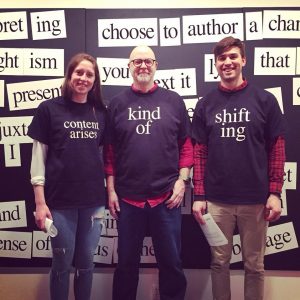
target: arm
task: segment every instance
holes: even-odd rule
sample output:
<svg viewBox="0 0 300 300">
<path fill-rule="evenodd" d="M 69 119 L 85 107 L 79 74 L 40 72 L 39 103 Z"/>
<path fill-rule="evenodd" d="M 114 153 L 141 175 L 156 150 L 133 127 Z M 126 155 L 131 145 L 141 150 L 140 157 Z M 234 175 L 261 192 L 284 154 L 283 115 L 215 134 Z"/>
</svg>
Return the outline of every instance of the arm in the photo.
<svg viewBox="0 0 300 300">
<path fill-rule="evenodd" d="M 178 141 L 179 151 L 179 176 L 174 185 L 173 190 L 172 196 L 166 202 L 167 207 L 170 209 L 181 206 L 182 201 L 184 196 L 185 190 L 185 186 L 189 179 L 190 170 L 193 164 L 193 146 L 190 138 L 188 137 L 182 141 Z"/>
<path fill-rule="evenodd" d="M 47 145 L 41 143 L 33 139 L 32 157 L 31 166 L 31 183 L 33 186 L 36 208 L 35 221 L 38 227 L 43 230 L 45 229 L 45 217 L 52 219 L 51 213 L 46 203 L 44 192 L 45 174 L 45 163 L 48 149 Z"/>
<path fill-rule="evenodd" d="M 283 137 L 279 136 L 271 146 L 269 152 L 269 190 L 270 194 L 267 200 L 266 207 L 266 212 L 265 217 L 267 221 L 275 221 L 279 219 L 282 211 L 281 204 L 280 196 L 283 184 L 284 169 L 285 157 L 285 141 Z"/>
<path fill-rule="evenodd" d="M 117 195 L 115 191 L 115 187 L 114 182 L 115 178 L 114 174 L 115 170 L 114 150 L 112 145 L 110 144 L 109 144 L 105 146 L 104 151 L 104 159 L 106 178 L 108 197 L 108 205 L 110 213 L 115 219 L 118 219 L 118 215 L 117 215 L 120 211 L 119 200 Z"/>
<path fill-rule="evenodd" d="M 108 175 L 107 178 L 107 183 L 108 199 L 108 203 L 110 214 L 116 219 L 118 219 L 118 214 L 120 211 L 119 200 L 117 195 L 115 191 L 114 184 L 114 176 L 112 175 Z"/>
<path fill-rule="evenodd" d="M 52 216 L 50 211 L 47 205 L 46 204 L 44 193 L 44 186 L 42 185 L 34 185 L 33 187 L 35 198 L 36 209 L 35 214 L 35 220 L 36 224 L 41 230 L 45 230 L 45 221 L 46 217 L 47 217 L 52 220 Z"/>
<path fill-rule="evenodd" d="M 203 218 L 203 214 L 206 212 L 207 206 L 205 199 L 204 178 L 205 169 L 207 160 L 208 150 L 207 145 L 203 144 L 196 143 L 194 147 L 194 170 L 193 174 L 194 192 L 194 201 L 192 209 L 195 219 L 201 224 L 206 224 Z"/>
<path fill-rule="evenodd" d="M 179 174 L 180 174 L 174 185 L 173 190 L 172 196 L 166 201 L 166 204 L 169 209 L 175 208 L 180 206 L 183 200 L 184 196 L 186 183 L 186 179 L 188 179 L 189 178 L 190 168 L 186 167 L 187 168 L 182 168 L 179 170 Z"/>
</svg>

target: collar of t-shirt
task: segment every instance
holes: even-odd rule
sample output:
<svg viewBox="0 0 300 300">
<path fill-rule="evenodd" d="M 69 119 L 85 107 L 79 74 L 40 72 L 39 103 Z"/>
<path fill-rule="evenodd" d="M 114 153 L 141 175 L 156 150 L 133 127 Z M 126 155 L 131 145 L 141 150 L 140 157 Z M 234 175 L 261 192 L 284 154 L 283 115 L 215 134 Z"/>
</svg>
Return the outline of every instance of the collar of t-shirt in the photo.
<svg viewBox="0 0 300 300">
<path fill-rule="evenodd" d="M 138 89 L 132 84 L 131 87 L 134 92 L 144 94 L 151 93 L 155 91 L 158 87 L 157 83 L 154 83 L 153 87 L 152 87 L 146 92 L 143 91 Z"/>
<path fill-rule="evenodd" d="M 224 92 L 231 93 L 239 91 L 245 88 L 248 84 L 247 80 L 244 78 L 243 77 L 243 82 L 238 86 L 232 89 L 227 88 L 221 85 L 221 82 L 218 87 L 219 87 L 220 90 Z"/>
</svg>

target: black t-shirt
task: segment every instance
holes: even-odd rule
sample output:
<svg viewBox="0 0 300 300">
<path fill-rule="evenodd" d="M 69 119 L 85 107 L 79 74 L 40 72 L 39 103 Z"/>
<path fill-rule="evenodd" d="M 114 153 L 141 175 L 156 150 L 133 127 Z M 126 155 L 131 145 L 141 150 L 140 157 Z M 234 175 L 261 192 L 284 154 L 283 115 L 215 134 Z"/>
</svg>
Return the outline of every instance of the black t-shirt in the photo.
<svg viewBox="0 0 300 300">
<path fill-rule="evenodd" d="M 204 177 L 204 182 L 206 198 L 211 201 L 216 201 L 234 204 L 244 204 L 265 203 L 269 194 L 268 179 L 268 153 L 270 144 L 277 137 L 284 134 L 283 117 L 276 98 L 270 93 L 262 89 L 249 85 L 243 89 L 233 92 L 228 92 L 216 89 L 209 93 L 197 103 L 192 124 L 193 137 L 197 143 L 207 144 L 208 154 Z"/>
<path fill-rule="evenodd" d="M 45 174 L 45 194 L 47 205 L 52 208 L 72 208 L 91 207 L 105 204 L 104 176 L 102 154 L 100 147 L 104 137 L 106 118 L 106 112 L 94 108 L 88 103 L 81 104 L 58 97 L 54 99 L 45 101 L 40 104 L 32 121 L 29 127 L 28 134 L 31 138 L 48 145 L 48 149 Z"/>
<path fill-rule="evenodd" d="M 115 97 L 111 102 L 108 109 L 108 132 L 109 143 L 113 145 L 115 157 L 115 185 L 116 191 L 120 197 L 136 200 L 143 200 L 146 198 L 158 196 L 165 192 L 172 190 L 174 183 L 178 179 L 179 165 L 179 152 L 178 141 L 184 139 L 189 135 L 190 127 L 190 121 L 183 100 L 177 93 L 159 87 L 153 91 L 145 94 L 133 91 L 132 89 L 127 89 Z"/>
</svg>

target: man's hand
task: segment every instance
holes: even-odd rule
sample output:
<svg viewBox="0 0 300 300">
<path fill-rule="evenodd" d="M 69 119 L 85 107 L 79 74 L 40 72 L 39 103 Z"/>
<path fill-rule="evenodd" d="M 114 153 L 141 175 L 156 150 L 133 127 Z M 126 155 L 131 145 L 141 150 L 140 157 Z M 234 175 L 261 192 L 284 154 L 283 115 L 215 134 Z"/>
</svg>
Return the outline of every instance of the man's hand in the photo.
<svg viewBox="0 0 300 300">
<path fill-rule="evenodd" d="M 281 205 L 281 201 L 279 197 L 278 196 L 274 194 L 270 194 L 265 207 L 265 219 L 268 221 L 275 221 L 279 219 L 282 211 Z"/>
<path fill-rule="evenodd" d="M 119 200 L 117 195 L 115 191 L 112 191 L 108 193 L 108 198 L 109 198 L 108 202 L 110 214 L 117 220 L 118 218 L 118 214 L 120 211 Z"/>
<path fill-rule="evenodd" d="M 165 202 L 168 208 L 171 209 L 175 207 L 177 207 L 178 208 L 181 204 L 184 196 L 185 190 L 185 184 L 183 180 L 182 179 L 178 179 L 175 183 L 174 185 L 173 192 L 172 196 Z"/>
<path fill-rule="evenodd" d="M 194 217 L 195 217 L 196 221 L 200 224 L 205 224 L 205 220 L 203 218 L 203 214 L 204 216 L 207 206 L 207 205 L 206 201 L 194 201 L 192 209 Z"/>
</svg>

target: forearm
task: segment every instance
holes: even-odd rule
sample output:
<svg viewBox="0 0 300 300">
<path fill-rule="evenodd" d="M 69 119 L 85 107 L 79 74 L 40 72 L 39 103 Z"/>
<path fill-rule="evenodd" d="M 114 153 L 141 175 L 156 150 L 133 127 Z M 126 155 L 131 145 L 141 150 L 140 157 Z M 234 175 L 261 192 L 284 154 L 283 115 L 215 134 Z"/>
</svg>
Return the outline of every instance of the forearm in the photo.
<svg viewBox="0 0 300 300">
<path fill-rule="evenodd" d="M 106 144 L 104 148 L 104 169 L 107 176 L 112 175 L 114 175 L 114 171 L 115 167 L 114 168 L 115 163 L 114 158 L 114 150 L 113 145 L 109 144 Z"/>
<path fill-rule="evenodd" d="M 179 172 L 179 178 L 184 179 L 188 179 L 190 176 L 190 168 L 188 167 L 184 167 L 180 169 Z"/>
<path fill-rule="evenodd" d="M 269 192 L 275 194 L 280 194 L 282 189 L 283 183 L 284 172 L 285 156 L 285 142 L 284 138 L 279 136 L 272 146 L 270 147 L 269 156 Z"/>
<path fill-rule="evenodd" d="M 115 177 L 112 175 L 108 175 L 106 178 L 107 189 L 108 193 L 115 192 L 115 183 L 114 185 Z"/>
<path fill-rule="evenodd" d="M 193 178 L 194 190 L 195 200 L 204 200 L 205 198 L 204 177 L 205 170 L 208 152 L 207 146 L 203 144 L 200 144 L 196 143 L 194 149 L 194 163 Z"/>
<path fill-rule="evenodd" d="M 35 198 L 35 201 L 36 207 L 46 205 L 46 203 L 44 191 L 44 186 L 42 185 L 33 185 L 34 194 Z"/>
<path fill-rule="evenodd" d="M 48 150 L 48 146 L 36 140 L 33 140 L 32 153 L 31 167 L 30 171 L 31 175 L 31 184 L 34 185 L 44 185 L 45 183 L 45 166 Z"/>
<path fill-rule="evenodd" d="M 191 139 L 188 136 L 186 139 L 178 141 L 179 153 L 179 169 L 183 169 L 186 168 L 190 169 L 193 165 L 193 147 Z M 188 171 L 184 171 L 185 174 Z"/>
</svg>

